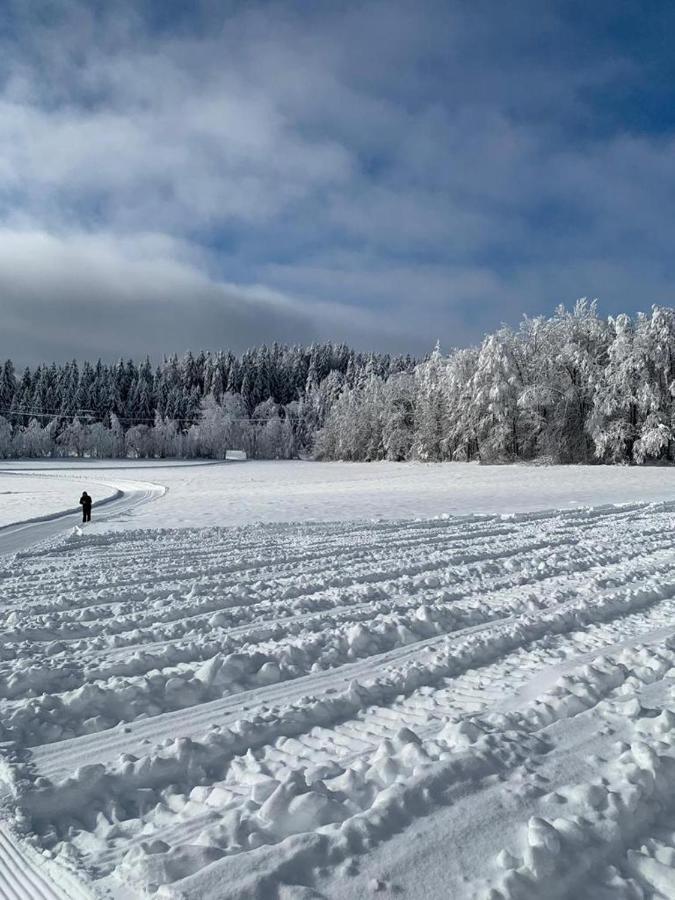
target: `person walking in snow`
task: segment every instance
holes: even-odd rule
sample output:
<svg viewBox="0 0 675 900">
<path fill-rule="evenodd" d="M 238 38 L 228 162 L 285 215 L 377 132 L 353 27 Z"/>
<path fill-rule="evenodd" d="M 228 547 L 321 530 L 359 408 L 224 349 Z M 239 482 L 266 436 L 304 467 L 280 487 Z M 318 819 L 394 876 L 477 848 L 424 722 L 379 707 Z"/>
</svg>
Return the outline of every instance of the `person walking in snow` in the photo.
<svg viewBox="0 0 675 900">
<path fill-rule="evenodd" d="M 91 517 L 92 499 L 90 495 L 84 490 L 79 502 L 81 506 L 82 504 L 83 523 L 91 521 Z"/>
</svg>

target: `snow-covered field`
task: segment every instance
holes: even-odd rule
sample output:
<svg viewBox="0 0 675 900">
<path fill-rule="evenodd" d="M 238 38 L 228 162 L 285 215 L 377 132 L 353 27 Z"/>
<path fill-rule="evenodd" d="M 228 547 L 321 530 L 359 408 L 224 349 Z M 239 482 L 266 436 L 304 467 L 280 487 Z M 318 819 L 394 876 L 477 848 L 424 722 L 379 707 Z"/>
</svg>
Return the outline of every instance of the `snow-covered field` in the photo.
<svg viewBox="0 0 675 900">
<path fill-rule="evenodd" d="M 127 491 L 80 534 L 69 519 L 32 527 L 47 540 L 0 559 L 0 898 L 85 898 L 361 898 L 372 895 L 418 898 L 574 898 L 578 900 L 675 897 L 675 471 L 639 469 L 247 463 L 215 466 L 52 466 L 48 481 L 80 488 L 84 477 Z"/>
<path fill-rule="evenodd" d="M 50 473 L 54 481 L 75 478 L 79 479 L 72 490 L 76 505 L 83 482 L 96 501 L 101 496 L 97 481 L 117 484 L 122 479 L 141 479 L 162 484 L 168 489 L 160 504 L 139 507 L 122 527 L 187 527 L 244 525 L 259 522 L 340 521 L 359 519 L 388 519 L 573 508 L 616 502 L 675 499 L 675 469 L 597 466 L 480 466 L 476 464 L 358 463 L 275 462 L 261 461 L 238 463 L 110 462 L 29 462 L 0 466 L 13 471 Z"/>
</svg>

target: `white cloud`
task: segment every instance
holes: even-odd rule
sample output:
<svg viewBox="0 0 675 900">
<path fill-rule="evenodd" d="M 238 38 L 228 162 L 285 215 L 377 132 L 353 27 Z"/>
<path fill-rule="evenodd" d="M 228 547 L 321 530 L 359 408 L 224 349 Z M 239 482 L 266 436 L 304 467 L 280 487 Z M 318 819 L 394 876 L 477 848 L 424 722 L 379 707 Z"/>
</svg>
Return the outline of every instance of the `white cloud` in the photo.
<svg viewBox="0 0 675 900">
<path fill-rule="evenodd" d="M 670 138 L 593 129 L 593 92 L 639 76 L 635 62 L 618 53 L 593 55 L 556 5 L 523 4 L 516 10 L 480 1 L 469 6 L 435 0 L 416 5 L 382 0 L 309 9 L 306 4 L 197 4 L 176 28 L 149 27 L 144 2 L 97 6 L 74 0 L 44 7 L 15 0 L 13 34 L 0 40 L 0 278 L 2 322 L 18 353 L 34 358 L 75 353 L 77 328 L 85 328 L 82 353 L 156 352 L 216 341 L 237 347 L 265 339 L 347 338 L 359 344 L 422 351 L 439 336 L 447 343 L 476 339 L 485 328 L 587 293 L 608 293 L 617 307 L 634 305 L 637 284 L 645 306 L 664 295 L 670 277 L 673 230 L 667 199 L 675 190 L 674 148 Z M 50 321 L 52 338 L 34 324 Z M 62 327 L 67 315 L 76 316 L 74 327 Z"/>
</svg>

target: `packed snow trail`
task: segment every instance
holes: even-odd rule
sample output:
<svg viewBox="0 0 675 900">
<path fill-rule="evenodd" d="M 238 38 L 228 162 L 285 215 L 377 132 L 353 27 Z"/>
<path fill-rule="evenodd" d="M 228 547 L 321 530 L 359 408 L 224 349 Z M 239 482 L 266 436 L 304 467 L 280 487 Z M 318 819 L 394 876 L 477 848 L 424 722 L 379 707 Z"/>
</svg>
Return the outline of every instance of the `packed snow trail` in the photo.
<svg viewBox="0 0 675 900">
<path fill-rule="evenodd" d="M 93 503 L 95 521 L 106 522 L 123 514 L 127 514 L 143 504 L 162 496 L 166 492 L 164 486 L 148 482 L 122 481 L 114 483 L 98 481 L 94 478 L 68 478 L 51 474 L 18 472 L 3 470 L 0 474 L 10 474 L 28 479 L 53 479 L 58 477 L 59 482 L 65 481 L 71 484 L 74 498 L 81 491 L 83 483 L 99 486 L 107 495 Z M 39 542 L 54 537 L 75 526 L 81 519 L 81 508 L 73 507 L 68 509 L 6 525 L 0 528 L 0 556 L 16 553 L 30 547 Z"/>
<path fill-rule="evenodd" d="M 275 524 L 242 528 L 63 533 L 0 564 L 3 615 L 0 636 L 0 767 L 9 791 L 5 806 L 14 834 L 22 834 L 28 850 L 78 878 L 95 895 L 123 898 L 324 897 L 358 898 L 372 891 L 404 891 L 409 897 L 543 897 L 545 872 L 556 875 L 556 897 L 577 896 L 586 883 L 617 897 L 675 896 L 662 889 L 668 830 L 675 817 L 664 798 L 675 791 L 675 667 L 675 504 L 657 502 L 559 512 L 379 523 Z M 578 857 L 580 876 L 567 871 Z"/>
</svg>

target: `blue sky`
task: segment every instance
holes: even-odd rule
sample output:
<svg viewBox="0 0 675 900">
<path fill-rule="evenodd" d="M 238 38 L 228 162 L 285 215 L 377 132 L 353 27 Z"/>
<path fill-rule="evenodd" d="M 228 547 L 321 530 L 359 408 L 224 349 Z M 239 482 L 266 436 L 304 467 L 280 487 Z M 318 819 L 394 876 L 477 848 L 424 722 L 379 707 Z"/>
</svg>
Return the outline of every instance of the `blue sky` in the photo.
<svg viewBox="0 0 675 900">
<path fill-rule="evenodd" d="M 4 354 L 28 362 L 54 358 L 132 355 L 224 347 L 239 350 L 262 341 L 346 340 L 360 348 L 423 353 L 439 339 L 444 348 L 474 342 L 503 322 L 516 323 L 522 314 L 547 314 L 581 296 L 599 297 L 602 312 L 633 311 L 671 303 L 675 230 L 675 5 L 668 2 L 485 2 L 253 2 L 4 0 L 0 28 L 0 305 Z"/>
</svg>

